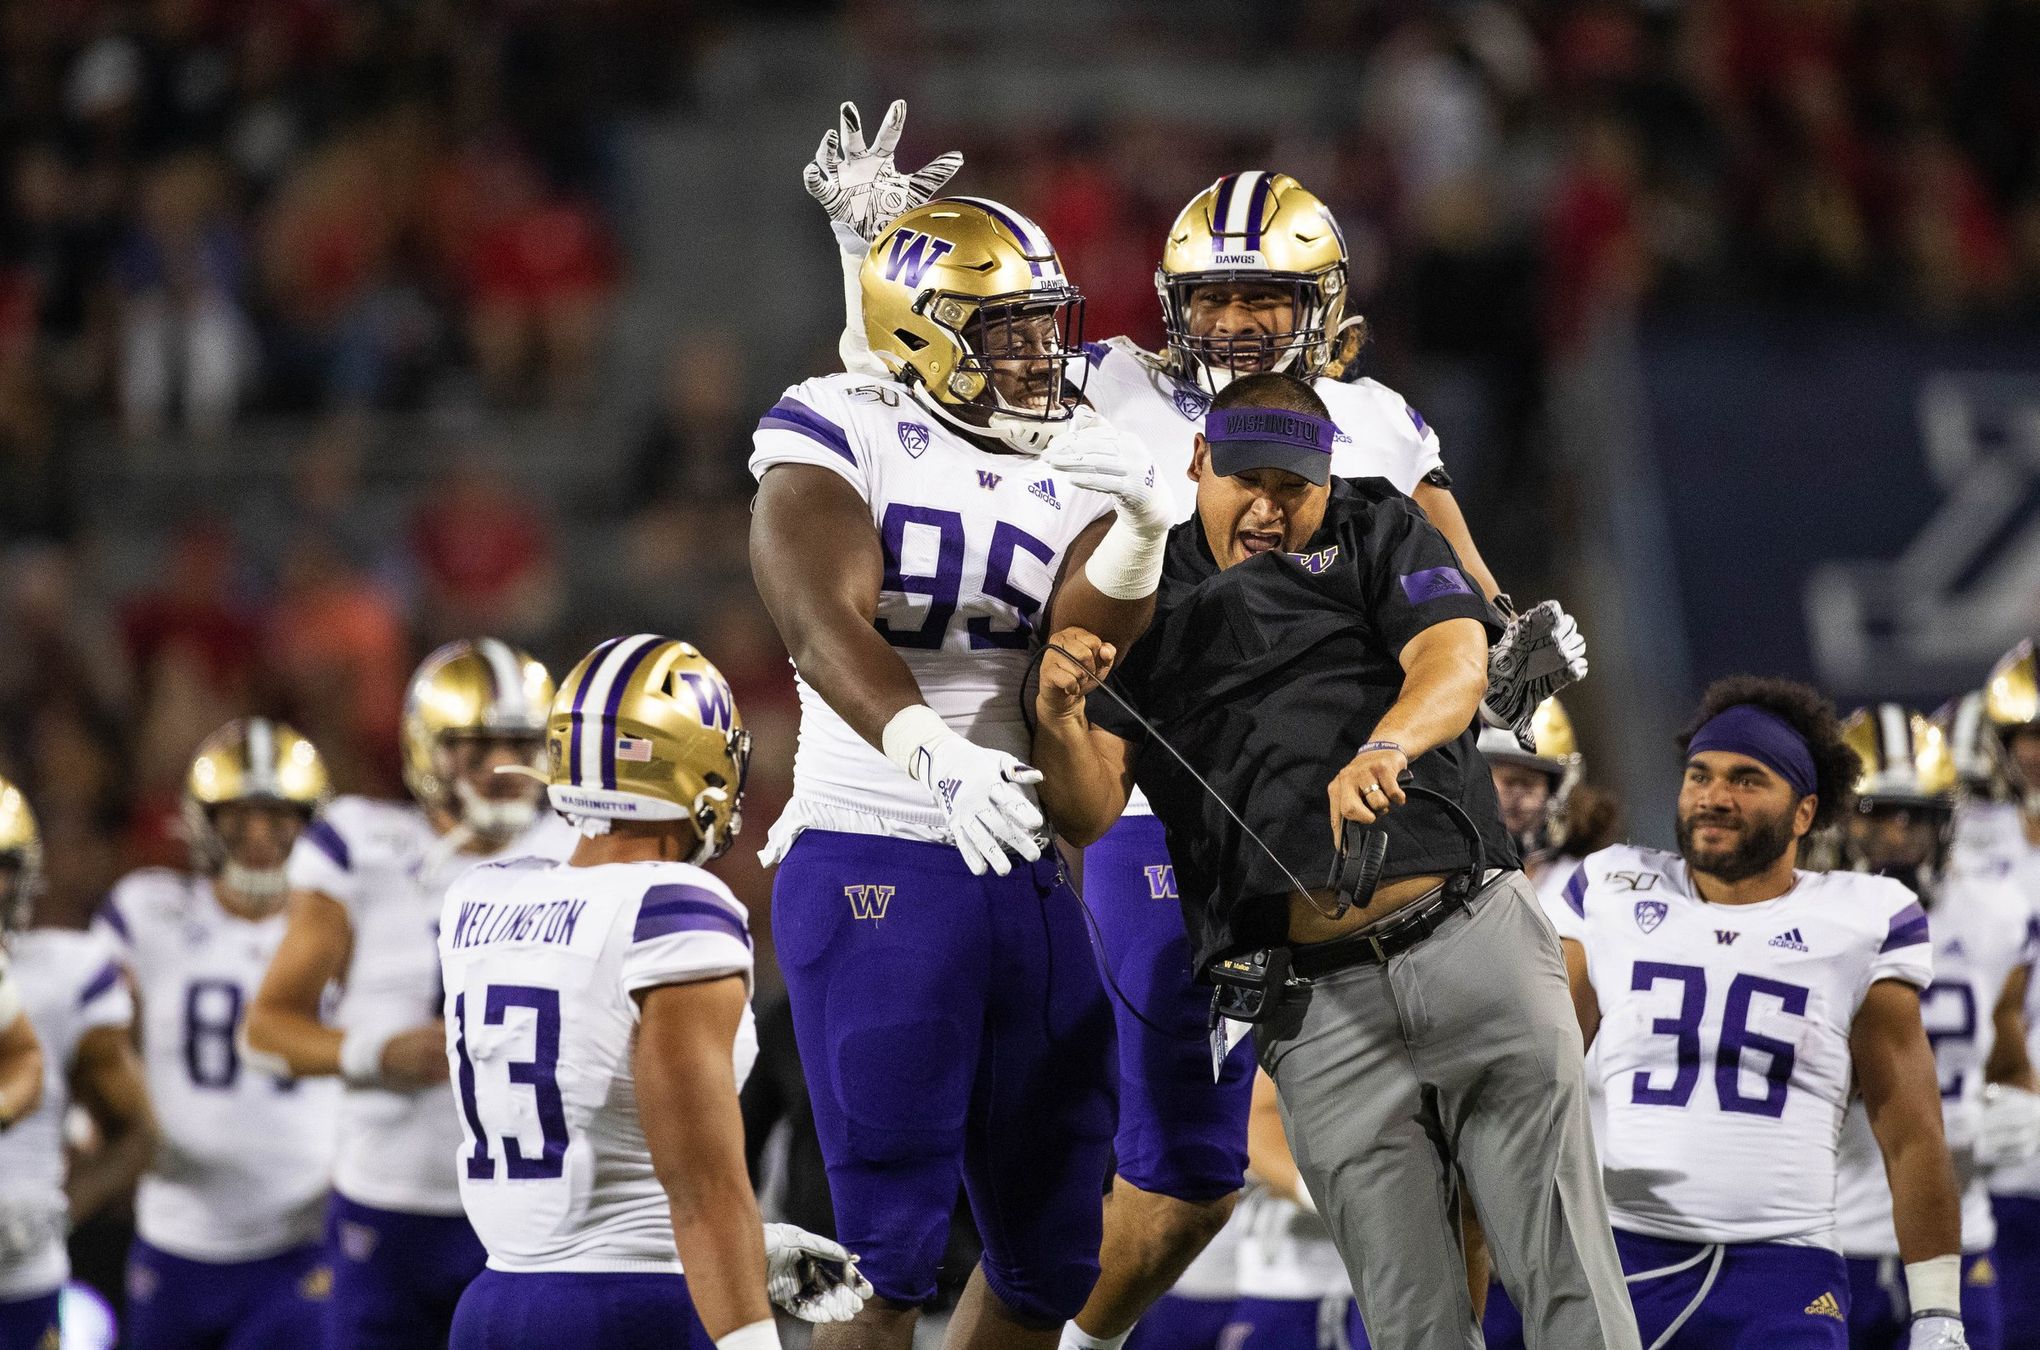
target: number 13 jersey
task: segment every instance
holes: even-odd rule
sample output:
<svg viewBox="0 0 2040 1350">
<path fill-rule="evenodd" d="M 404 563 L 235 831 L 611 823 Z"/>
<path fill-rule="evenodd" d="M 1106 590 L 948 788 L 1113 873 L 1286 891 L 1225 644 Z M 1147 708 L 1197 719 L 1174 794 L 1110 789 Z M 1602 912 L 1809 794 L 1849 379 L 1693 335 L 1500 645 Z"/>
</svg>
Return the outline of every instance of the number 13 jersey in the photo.
<svg viewBox="0 0 2040 1350">
<path fill-rule="evenodd" d="M 657 987 L 741 975 L 748 990 L 754 965 L 746 911 L 722 883 L 699 868 L 676 862 L 579 867 L 530 856 L 476 866 L 454 883 L 445 896 L 439 935 L 449 1059 L 463 1135 L 455 1161 L 463 1207 L 498 1271 L 680 1272 L 667 1198 L 656 1176 L 638 1111 L 632 1064 L 640 1013 L 634 994 Z M 735 1083 L 741 1087 L 758 1053 L 754 1022 L 746 1006 L 734 1046 Z"/>
<path fill-rule="evenodd" d="M 1834 1247 L 1838 1134 L 1852 1083 L 1850 1028 L 1873 982 L 1891 978 L 1923 989 L 1933 978 L 1928 923 L 1913 893 L 1893 880 L 1852 873 L 1797 873 L 1793 890 L 1773 900 L 1736 907 L 1701 900 L 1679 855 L 1619 845 L 1590 855 L 1569 883 L 1555 915 L 1561 936 L 1582 942 L 1602 1016 L 1595 1044 L 1607 1104 L 1602 1159 L 1613 1226 L 1649 1236 L 1704 1243 L 1782 1243 Z"/>
</svg>

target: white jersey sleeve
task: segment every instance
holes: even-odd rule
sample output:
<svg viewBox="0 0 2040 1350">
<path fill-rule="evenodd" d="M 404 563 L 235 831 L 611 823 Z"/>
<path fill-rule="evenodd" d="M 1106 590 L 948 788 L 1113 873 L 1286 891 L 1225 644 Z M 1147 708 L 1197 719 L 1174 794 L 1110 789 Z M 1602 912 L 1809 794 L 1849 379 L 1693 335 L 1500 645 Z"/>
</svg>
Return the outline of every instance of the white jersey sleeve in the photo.
<svg viewBox="0 0 2040 1350">
<path fill-rule="evenodd" d="M 1348 382 L 1319 380 L 1312 386 L 1325 402 L 1338 431 L 1334 442 L 1332 472 L 1340 477 L 1382 477 L 1408 496 L 1426 476 L 1443 469 L 1439 437 L 1397 392 L 1369 378 Z"/>
<path fill-rule="evenodd" d="M 648 863 L 579 868 L 528 857 L 474 869 L 448 889 L 440 929 L 450 1067 L 459 1098 L 458 1170 L 463 1205 L 497 1270 L 679 1272 L 667 1198 L 656 1174 L 638 1112 L 633 1061 L 640 1011 L 634 994 L 648 987 L 751 973 L 751 943 L 744 909 L 721 883 L 692 865 Z M 739 1086 L 756 1056 L 755 1030 L 747 1007 L 731 1055 Z"/>
<path fill-rule="evenodd" d="M 70 1074 L 81 1040 L 94 1029 L 129 1025 L 133 1006 L 111 943 L 101 936 L 69 930 L 33 929 L 8 938 L 8 948 L 23 1006 L 43 1051 L 44 1090 L 37 1108 L 0 1135 L 0 1301 L 38 1297 L 59 1288 L 68 1276 L 68 1207 L 63 1188 L 66 1170 L 64 1123 L 70 1107 Z"/>
<path fill-rule="evenodd" d="M 146 1242 L 193 1261 L 234 1262 L 262 1259 L 319 1239 L 333 1158 L 340 1093 L 338 1080 L 274 1078 L 242 1060 L 238 1040 L 243 1020 L 285 931 L 282 913 L 250 920 L 225 910 L 207 879 L 161 869 L 146 869 L 123 878 L 102 907 L 94 926 L 117 943 L 140 1003 L 142 1064 L 163 1140 L 135 1198 L 137 1229 Z"/>
<path fill-rule="evenodd" d="M 1601 1020 L 1594 1048 L 1608 1103 L 1603 1158 L 1612 1222 L 1621 1230 L 1691 1242 L 1779 1242 L 1833 1247 L 1838 1135 L 1852 1080 L 1849 1033 L 1870 986 L 1878 978 L 1925 985 L 1932 977 L 1928 924 L 1914 896 L 1896 881 L 1850 873 L 1798 873 L 1792 890 L 1776 899 L 1749 905 L 1712 905 L 1698 894 L 1680 857 L 1652 850 L 1618 845 L 1587 858 L 1578 915 Z"/>
<path fill-rule="evenodd" d="M 778 463 L 824 464 L 859 489 L 879 536 L 885 567 L 873 625 L 909 667 L 926 702 L 953 730 L 981 745 L 1025 757 L 1031 739 L 1020 706 L 1020 684 L 1065 558 L 1080 534 L 1113 510 L 1108 498 L 1077 487 L 1033 457 L 989 450 L 953 431 L 894 381 L 835 374 L 796 385 L 759 424 L 751 467 L 761 477 Z M 776 861 L 800 830 L 809 827 L 928 840 L 944 839 L 944 816 L 923 788 L 884 757 L 801 679 L 801 718 L 793 800 L 768 837 L 765 860 Z"/>
</svg>

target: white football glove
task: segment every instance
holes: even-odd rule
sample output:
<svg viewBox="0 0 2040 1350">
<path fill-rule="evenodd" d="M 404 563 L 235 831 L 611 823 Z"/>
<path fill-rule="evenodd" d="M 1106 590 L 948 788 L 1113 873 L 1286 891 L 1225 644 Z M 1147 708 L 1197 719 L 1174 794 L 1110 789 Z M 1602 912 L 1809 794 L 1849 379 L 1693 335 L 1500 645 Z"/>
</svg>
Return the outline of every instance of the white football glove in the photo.
<svg viewBox="0 0 2040 1350">
<path fill-rule="evenodd" d="M 1075 485 L 1111 498 L 1118 516 L 1142 537 L 1157 538 L 1165 536 L 1174 523 L 1173 502 L 1160 484 L 1155 462 L 1140 439 L 1122 433 L 1089 406 L 1078 407 L 1069 428 L 1050 442 L 1040 459 Z"/>
<path fill-rule="evenodd" d="M 859 112 L 851 102 L 841 104 L 839 127 L 824 133 L 813 161 L 802 171 L 805 188 L 827 211 L 841 251 L 861 259 L 877 236 L 900 215 L 931 200 L 964 163 L 960 152 L 946 152 L 911 174 L 902 173 L 894 164 L 894 153 L 903 128 L 906 104 L 898 99 L 888 109 L 869 146 L 865 143 Z"/>
<path fill-rule="evenodd" d="M 975 876 L 988 870 L 1001 877 L 1013 870 L 1009 852 L 1031 862 L 1042 857 L 1042 844 L 1036 835 L 1045 821 L 1039 809 L 1021 788 L 1041 782 L 1042 773 L 1010 754 L 982 747 L 952 732 L 926 743 L 916 756 L 912 775 L 926 787 L 944 814 L 954 844 Z"/>
<path fill-rule="evenodd" d="M 2006 1084 L 1990 1084 L 1985 1087 L 1975 1146 L 1975 1160 L 1980 1168 L 1989 1169 L 2021 1163 L 2040 1152 L 2040 1094 Z"/>
<path fill-rule="evenodd" d="M 798 1319 L 813 1323 L 846 1322 L 854 1318 L 874 1289 L 857 1268 L 858 1257 L 838 1243 L 790 1224 L 766 1223 L 764 1229 L 768 1297 L 777 1306 Z"/>
<path fill-rule="evenodd" d="M 1967 1350 L 1969 1343 L 1966 1339 L 1963 1324 L 1958 1317 L 1932 1313 L 1916 1316 L 1910 1323 L 1907 1350 Z"/>
<path fill-rule="evenodd" d="M 1511 730 L 1526 753 L 1536 753 L 1531 727 L 1535 710 L 1545 699 L 1585 677 L 1588 671 L 1585 640 L 1573 618 L 1554 600 L 1547 600 L 1514 617 L 1501 637 L 1489 651 L 1488 687 L 1482 702 L 1482 713 L 1489 726 Z"/>
</svg>

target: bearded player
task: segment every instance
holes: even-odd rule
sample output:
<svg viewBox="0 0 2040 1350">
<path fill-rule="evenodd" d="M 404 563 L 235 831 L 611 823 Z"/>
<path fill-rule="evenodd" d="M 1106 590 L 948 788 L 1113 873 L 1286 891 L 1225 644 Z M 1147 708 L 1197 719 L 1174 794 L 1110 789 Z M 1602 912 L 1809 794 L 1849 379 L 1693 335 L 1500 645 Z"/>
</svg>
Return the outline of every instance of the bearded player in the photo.
<svg viewBox="0 0 2040 1350">
<path fill-rule="evenodd" d="M 1343 239 L 1324 204 L 1285 175 L 1250 173 L 1224 177 L 1186 206 L 1171 231 L 1157 276 L 1169 338 L 1168 353 L 1156 357 L 1123 337 L 1085 345 L 1088 399 L 1115 426 L 1142 439 L 1169 486 L 1173 520 L 1195 512 L 1190 453 L 1212 394 L 1239 374 L 1278 368 L 1311 380 L 1341 429 L 1332 471 L 1343 476 L 1381 476 L 1415 497 L 1454 545 L 1489 596 L 1497 594 L 1449 490 L 1434 433 L 1398 395 L 1370 379 L 1342 384 L 1335 376 L 1357 351 L 1363 325 L 1346 317 L 1347 261 Z M 1101 959 L 1141 1013 L 1116 1000 L 1121 1071 L 1116 1180 L 1107 1203 L 1103 1276 L 1063 1342 L 1068 1347 L 1121 1346 L 1134 1322 L 1224 1224 L 1243 1181 L 1252 1065 L 1237 1049 L 1214 1086 L 1201 1044 L 1209 996 L 1193 984 L 1163 833 L 1137 793 L 1119 825 L 1085 853 L 1085 884 L 1100 925 Z M 847 104 L 805 174 L 808 189 L 829 212 L 847 276 L 854 275 L 873 240 L 896 213 L 926 198 L 961 167 L 961 155 L 946 154 L 909 177 L 892 166 L 905 106 L 895 102 L 867 148 L 854 106 Z M 1488 709 L 1491 719 L 1527 738 L 1531 712 L 1541 699 L 1585 673 L 1584 645 L 1571 618 L 1549 601 L 1515 623 L 1492 657 Z M 863 344 L 858 291 L 846 285 L 849 318 L 840 351 L 848 370 L 882 371 L 886 364 Z"/>
<path fill-rule="evenodd" d="M 2026 897 L 2004 878 L 1947 867 L 1957 773 L 1947 743 L 1926 719 L 1894 703 L 1858 710 L 1844 725 L 1844 738 L 1861 763 L 1855 805 L 1843 824 L 1842 861 L 1850 869 L 1898 879 L 1917 894 L 1930 919 L 1934 978 L 1921 997 L 1922 1016 L 1938 1068 L 1944 1127 L 1962 1187 L 1962 1316 L 1969 1343 L 1981 1350 L 1998 1350 L 2004 1339 L 1993 1248 L 1994 1228 L 1984 1174 L 1993 1166 L 2020 1162 L 2040 1151 L 2040 1098 L 2026 1046 L 2024 1003 L 2040 928 Z M 1903 1344 L 1909 1311 L 1885 1167 L 1860 1101 L 1844 1119 L 1838 1199 L 1838 1240 L 1850 1267 L 1850 1344 L 1857 1350 L 1878 1350 Z"/>
<path fill-rule="evenodd" d="M 458 1350 L 517 1350 L 534 1345 L 597 1345 L 611 1349 L 777 1350 L 766 1291 L 809 1319 L 849 1317 L 862 1300 L 853 1262 L 842 1248 L 784 1224 L 762 1230 L 746 1167 L 738 1091 L 758 1052 L 750 1005 L 753 948 L 744 907 L 703 866 L 725 851 L 738 832 L 750 740 L 721 673 L 691 645 L 643 634 L 602 643 L 569 673 L 548 715 L 548 798 L 581 835 L 566 862 L 531 855 L 477 866 L 447 890 L 439 929 L 449 1056 L 464 1125 L 459 1182 L 464 1205 L 489 1251 L 488 1267 L 463 1294 L 451 1338 Z"/>
<path fill-rule="evenodd" d="M 751 466 L 759 481 L 750 545 L 755 581 L 797 668 L 802 711 L 793 800 L 769 833 L 764 860 L 776 864 L 775 931 L 842 1242 L 858 1252 L 876 1293 L 852 1327 L 818 1327 L 817 1347 L 906 1347 L 935 1278 L 961 1178 L 987 1249 L 950 1326 L 950 1345 L 1047 1347 L 1089 1294 L 1098 1272 L 1099 1196 L 1112 1131 L 1111 1023 L 1080 908 L 1043 836 L 1019 695 L 1037 635 L 1087 613 L 1130 642 L 1150 613 L 1171 513 L 1140 446 L 1079 409 L 1081 299 L 1039 226 L 996 202 L 948 198 L 905 213 L 876 241 L 858 276 L 864 341 L 891 374 L 822 376 L 791 388 L 759 424 Z"/>
<path fill-rule="evenodd" d="M 298 840 L 289 857 L 286 930 L 248 1016 L 246 1040 L 260 1068 L 301 1077 L 339 1077 L 344 1085 L 327 1241 L 334 1279 L 326 1326 L 333 1345 L 385 1350 L 444 1346 L 460 1294 L 482 1267 L 486 1254 L 463 1214 L 454 1159 L 460 1142 L 459 1116 L 447 1078 L 436 931 L 444 889 L 471 865 L 500 856 L 564 856 L 573 833 L 549 814 L 541 820 L 539 785 L 498 768 L 537 766 L 553 684 L 541 663 L 493 638 L 449 643 L 428 656 L 410 681 L 401 725 L 408 804 L 345 796 L 331 802 Z M 344 990 L 330 1025 L 322 1013 L 326 991 L 336 983 Z"/>
<path fill-rule="evenodd" d="M 1681 745 L 1685 769 L 1677 805 L 1678 854 L 1621 845 L 1592 854 L 1565 889 L 1560 931 L 1584 1031 L 1608 1097 L 1602 1159 L 1612 1221 L 1643 1343 L 1664 1350 L 1746 1350 L 1848 1346 L 1849 1282 L 1836 1240 L 1837 1138 L 1854 1083 L 1890 1181 L 1896 1237 L 1910 1313 L 1909 1350 L 1947 1350 L 1964 1345 L 1960 1308 L 1960 1202 L 1943 1132 L 1935 1062 L 1921 1016 L 1921 993 L 1932 981 L 1929 922 L 1914 894 L 1898 880 L 1849 872 L 1808 873 L 1796 867 L 1806 835 L 1843 819 L 1859 767 L 1826 700 L 1812 689 L 1786 680 L 1735 677 L 1712 685 Z M 1537 1272 L 1496 1270 L 1512 1290 Z"/>
<path fill-rule="evenodd" d="M 330 795 L 326 765 L 311 743 L 281 723 L 258 717 L 230 722 L 202 742 L 186 774 L 183 819 L 192 862 L 188 872 L 152 867 L 122 878 L 101 908 L 95 926 L 118 948 L 138 1002 L 143 1063 L 164 1136 L 136 1197 L 137 1238 L 129 1254 L 127 1342 L 139 1350 L 238 1349 L 319 1342 L 330 1278 L 319 1242 L 334 1154 L 338 1082 L 271 1075 L 246 1062 L 237 1045 L 244 1014 L 285 931 L 286 862 L 297 837 Z"/>
</svg>

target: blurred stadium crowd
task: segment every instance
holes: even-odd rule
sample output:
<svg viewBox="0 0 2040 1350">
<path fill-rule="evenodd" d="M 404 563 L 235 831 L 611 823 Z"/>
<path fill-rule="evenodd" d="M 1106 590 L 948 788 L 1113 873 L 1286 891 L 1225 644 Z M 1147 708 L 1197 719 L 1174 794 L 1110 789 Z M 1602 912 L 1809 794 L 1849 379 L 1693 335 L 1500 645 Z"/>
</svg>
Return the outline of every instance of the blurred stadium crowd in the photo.
<svg viewBox="0 0 2040 1350">
<path fill-rule="evenodd" d="M 1917 326 L 2001 326 L 2040 318 L 2040 4 L 2032 0 L 1614 0 L 1378 5 L 1352 0 L 968 7 L 861 0 L 716 13 L 675 0 L 394 6 L 297 0 L 10 0 L 0 6 L 0 632 L 0 769 L 36 799 L 51 848 L 50 920 L 82 924 L 103 887 L 128 866 L 173 858 L 177 778 L 199 736 L 243 710 L 284 715 L 321 744 L 346 790 L 396 791 L 395 728 L 402 679 L 429 642 L 467 631 L 525 642 L 558 669 L 596 638 L 637 626 L 690 636 L 728 673 L 759 741 L 748 814 L 769 822 L 791 781 L 791 673 L 750 592 L 743 543 L 749 414 L 807 369 L 767 368 L 714 321 L 743 295 L 725 289 L 677 342 L 663 312 L 666 377 L 633 391 L 603 380 L 605 357 L 664 237 L 618 147 L 631 127 L 721 127 L 726 148 L 747 144 L 733 34 L 804 22 L 917 107 L 906 164 L 956 144 L 968 155 L 961 188 L 1026 205 L 1056 240 L 1089 299 L 1088 332 L 1159 339 L 1152 268 L 1172 213 L 1219 172 L 1256 164 L 1293 173 L 1334 205 L 1375 332 L 1371 370 L 1426 409 L 1498 569 L 1535 578 L 1555 550 L 1546 505 L 1576 492 L 1547 455 L 1547 372 L 1604 325 L 1710 307 L 1849 309 Z M 1003 119 L 920 92 L 932 65 L 997 59 L 1003 16 L 1024 10 L 1110 69 L 1228 58 L 1250 94 L 1305 80 L 1310 116 L 1243 129 L 1223 86 L 1195 94 L 1207 117 L 1133 113 L 1048 88 L 1027 119 Z M 278 486 L 244 493 L 229 471 L 154 501 L 148 529 L 129 529 L 112 471 L 256 458 Z M 508 439 L 605 486 L 546 492 L 501 467 Z M 820 126 L 841 89 L 776 88 L 788 125 Z M 837 309 L 823 290 L 792 340 L 821 369 Z M 742 847 L 722 867 L 762 921 L 766 880 Z M 793 201 L 798 158 L 730 165 Z M 830 244 L 803 213 L 816 266 Z M 424 425 L 436 457 L 405 456 Z"/>
</svg>

